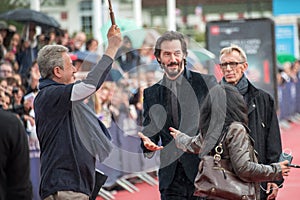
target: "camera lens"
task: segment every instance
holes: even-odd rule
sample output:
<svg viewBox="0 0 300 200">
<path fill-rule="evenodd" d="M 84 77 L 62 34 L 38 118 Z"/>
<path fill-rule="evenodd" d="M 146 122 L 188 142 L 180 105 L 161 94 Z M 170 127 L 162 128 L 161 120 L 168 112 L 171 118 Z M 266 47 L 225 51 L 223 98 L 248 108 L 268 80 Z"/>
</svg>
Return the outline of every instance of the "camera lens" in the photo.
<svg viewBox="0 0 300 200">
<path fill-rule="evenodd" d="M 13 87 L 12 93 L 18 93 L 19 88 L 17 87 Z"/>
</svg>

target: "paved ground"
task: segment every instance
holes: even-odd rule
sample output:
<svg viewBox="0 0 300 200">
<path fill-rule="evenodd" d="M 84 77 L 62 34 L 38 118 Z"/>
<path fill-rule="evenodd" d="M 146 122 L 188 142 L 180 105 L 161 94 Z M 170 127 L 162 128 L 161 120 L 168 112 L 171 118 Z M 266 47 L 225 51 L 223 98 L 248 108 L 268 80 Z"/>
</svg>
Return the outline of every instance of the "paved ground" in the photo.
<svg viewBox="0 0 300 200">
<path fill-rule="evenodd" d="M 290 128 L 285 130 L 282 130 L 282 134 L 283 150 L 289 151 L 293 154 L 293 159 L 292 163 L 299 164 L 300 166 L 300 124 L 292 124 Z M 293 168 L 290 174 L 285 180 L 284 186 L 280 189 L 279 194 L 277 200 L 296 200 L 300 199 L 300 193 L 299 195 L 300 187 L 300 171 L 299 167 L 294 169 Z"/>
</svg>

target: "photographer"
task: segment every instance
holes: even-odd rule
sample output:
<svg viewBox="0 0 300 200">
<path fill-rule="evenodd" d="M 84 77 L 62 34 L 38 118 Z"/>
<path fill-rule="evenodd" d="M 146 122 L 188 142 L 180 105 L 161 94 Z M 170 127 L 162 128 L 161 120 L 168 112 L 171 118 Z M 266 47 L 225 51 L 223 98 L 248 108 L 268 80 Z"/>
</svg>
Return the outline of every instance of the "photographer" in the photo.
<svg viewBox="0 0 300 200">
<path fill-rule="evenodd" d="M 12 102 L 10 110 L 11 111 L 14 113 L 18 114 L 18 115 L 23 123 L 27 133 L 30 135 L 30 134 L 32 131 L 32 127 L 35 127 L 35 123 L 33 113 L 32 115 L 33 104 L 33 100 L 34 96 L 35 95 L 31 94 L 24 96 L 25 92 L 25 91 L 24 87 L 20 86 L 14 86 L 12 92 L 11 102 Z"/>
<path fill-rule="evenodd" d="M 2 88 L 2 92 L 3 91 L 5 95 L 9 100 L 5 99 L 5 104 L 2 109 L 6 109 L 9 111 L 18 115 L 18 116 L 21 120 L 22 121 L 25 128 L 27 130 L 29 124 L 33 127 L 35 123 L 34 121 L 34 117 L 30 116 L 30 111 L 32 110 L 32 106 L 24 106 L 24 99 L 25 89 L 23 86 L 19 86 L 16 79 L 12 77 L 9 77 L 5 79 L 6 83 L 5 87 L 5 82 Z M 32 105 L 30 103 L 26 105 Z M 27 131 L 29 135 L 30 132 Z"/>
<path fill-rule="evenodd" d="M 15 78 L 11 77 L 7 77 L 9 78 L 6 78 L 7 84 L 6 93 L 10 96 L 10 100 L 11 104 L 10 103 L 9 109 L 10 111 L 17 114 L 21 117 L 22 114 L 24 113 L 23 108 L 23 104 L 22 100 L 25 90 L 20 86 L 18 84 Z"/>
<path fill-rule="evenodd" d="M 10 102 L 10 95 L 8 95 L 6 91 L 7 89 L 7 82 L 5 78 L 1 78 L 0 76 L 0 109 L 3 110 L 1 109 L 7 110 L 9 106 Z"/>
</svg>

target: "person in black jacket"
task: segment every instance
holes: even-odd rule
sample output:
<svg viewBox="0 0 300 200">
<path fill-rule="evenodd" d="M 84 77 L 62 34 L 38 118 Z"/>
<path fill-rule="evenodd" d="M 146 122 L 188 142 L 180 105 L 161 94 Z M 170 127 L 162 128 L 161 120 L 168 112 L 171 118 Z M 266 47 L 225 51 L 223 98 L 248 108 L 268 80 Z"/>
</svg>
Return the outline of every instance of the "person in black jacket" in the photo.
<svg viewBox="0 0 300 200">
<path fill-rule="evenodd" d="M 254 140 L 254 147 L 258 154 L 258 163 L 267 164 L 278 162 L 282 149 L 280 132 L 274 99 L 269 94 L 262 90 L 255 87 L 246 77 L 244 73 L 248 69 L 247 57 L 243 49 L 236 45 L 232 45 L 224 48 L 220 51 L 220 66 L 223 77 L 220 84 L 229 84 L 234 85 L 243 96 L 246 102 L 248 108 L 248 112 L 250 135 Z M 268 200 L 277 198 L 278 188 L 282 183 L 284 180 L 277 182 L 261 183 L 261 200 L 268 199 Z"/>
<path fill-rule="evenodd" d="M 196 135 L 199 130 L 199 113 L 200 105 L 212 86 L 217 84 L 216 79 L 210 75 L 205 75 L 187 70 L 186 67 L 187 47 L 183 35 L 180 33 L 172 31 L 167 31 L 157 40 L 154 53 L 157 60 L 164 71 L 164 77 L 159 82 L 144 90 L 143 115 L 143 128 L 139 135 L 142 140 L 141 146 L 146 157 L 151 158 L 156 150 L 160 150 L 159 188 L 162 200 L 171 200 L 175 199 L 186 200 L 198 199 L 193 195 L 195 187 L 193 183 L 198 170 L 199 159 L 197 155 L 185 153 L 181 150 L 177 149 L 173 139 L 169 132 L 169 127 L 176 127 L 191 136 Z M 160 139 L 162 146 L 158 145 Z"/>
<path fill-rule="evenodd" d="M 32 200 L 32 185 L 30 179 L 30 166 L 29 151 L 27 135 L 25 131 L 24 127 L 19 118 L 15 115 L 7 111 L 0 109 L 0 175 L 0 200 Z"/>
</svg>

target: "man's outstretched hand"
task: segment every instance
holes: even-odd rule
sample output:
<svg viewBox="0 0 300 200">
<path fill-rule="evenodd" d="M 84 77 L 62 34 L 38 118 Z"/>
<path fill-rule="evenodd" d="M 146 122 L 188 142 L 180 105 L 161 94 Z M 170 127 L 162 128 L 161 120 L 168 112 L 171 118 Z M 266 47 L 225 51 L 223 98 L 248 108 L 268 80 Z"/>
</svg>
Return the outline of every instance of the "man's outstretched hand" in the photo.
<svg viewBox="0 0 300 200">
<path fill-rule="evenodd" d="M 151 151 L 155 151 L 163 149 L 163 146 L 159 146 L 155 144 L 155 143 L 150 140 L 150 138 L 149 138 L 142 133 L 140 132 L 138 132 L 138 136 L 142 139 L 144 145 L 147 149 Z"/>
</svg>

